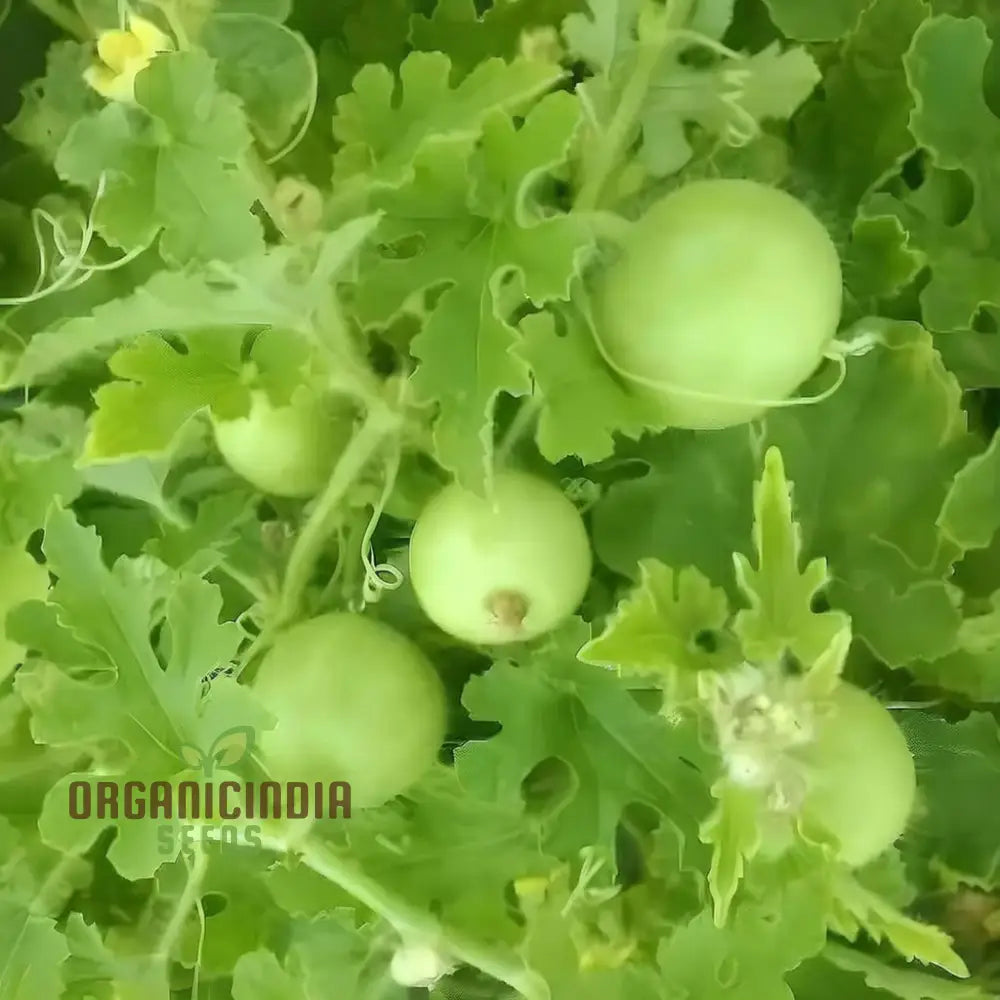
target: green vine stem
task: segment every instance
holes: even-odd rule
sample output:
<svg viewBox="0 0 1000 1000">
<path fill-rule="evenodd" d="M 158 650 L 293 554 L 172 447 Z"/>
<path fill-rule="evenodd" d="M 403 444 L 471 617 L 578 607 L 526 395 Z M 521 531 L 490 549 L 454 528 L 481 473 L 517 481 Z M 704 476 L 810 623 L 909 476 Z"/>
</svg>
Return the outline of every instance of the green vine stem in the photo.
<svg viewBox="0 0 1000 1000">
<path fill-rule="evenodd" d="M 400 898 L 361 870 L 358 866 L 309 835 L 293 847 L 281 838 L 264 835 L 260 838 L 262 846 L 271 853 L 286 854 L 293 849 L 305 865 L 328 881 L 338 886 L 392 926 L 403 938 L 426 941 L 455 960 L 476 968 L 513 989 L 526 1000 L 551 1000 L 551 992 L 545 981 L 511 950 L 501 946 L 486 944 L 440 923 L 431 913 Z"/>
<path fill-rule="evenodd" d="M 195 855 L 194 861 L 189 871 L 187 882 L 168 923 L 162 934 L 152 957 L 162 962 L 169 961 L 174 947 L 179 940 L 190 912 L 194 909 L 202 891 L 202 887 L 208 868 L 208 856 L 203 850 L 197 849 Z"/>
<path fill-rule="evenodd" d="M 662 13 L 648 15 L 651 25 L 648 38 L 642 39 L 644 21 L 640 20 L 640 44 L 633 72 L 625 86 L 614 115 L 602 139 L 598 155 L 593 160 L 575 201 L 574 210 L 579 212 L 592 211 L 600 206 L 609 179 L 622 161 L 635 132 L 636 126 L 655 74 L 676 30 L 682 28 L 689 16 L 693 0 L 668 0 Z"/>
<path fill-rule="evenodd" d="M 344 498 L 389 436 L 399 431 L 402 422 L 395 412 L 384 405 L 371 409 L 364 423 L 342 455 L 325 489 L 318 499 L 299 535 L 290 555 L 279 599 L 275 627 L 280 628 L 295 620 L 301 609 L 302 598 L 311 577 L 314 566 L 329 535 L 334 517 Z"/>
<path fill-rule="evenodd" d="M 63 854 L 39 887 L 29 908 L 31 914 L 55 916 L 64 903 L 68 892 L 64 895 L 67 882 L 71 883 L 73 871 L 86 864 L 79 854 Z"/>
<path fill-rule="evenodd" d="M 522 402 L 497 449 L 493 468 L 498 471 L 506 467 L 510 459 L 513 450 L 521 439 L 532 430 L 541 412 L 545 399 L 539 395 L 533 395 Z"/>
</svg>

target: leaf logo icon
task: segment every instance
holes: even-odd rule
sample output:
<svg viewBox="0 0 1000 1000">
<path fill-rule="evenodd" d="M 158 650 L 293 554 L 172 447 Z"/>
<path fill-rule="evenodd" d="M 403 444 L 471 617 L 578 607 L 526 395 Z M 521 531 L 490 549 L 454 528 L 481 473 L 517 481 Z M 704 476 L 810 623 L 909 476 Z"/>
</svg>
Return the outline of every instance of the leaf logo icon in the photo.
<svg viewBox="0 0 1000 1000">
<path fill-rule="evenodd" d="M 253 750 L 255 739 L 254 729 L 249 726 L 237 726 L 222 733 L 212 744 L 207 754 L 197 747 L 189 744 L 182 744 L 178 754 L 190 768 L 202 770 L 206 778 L 210 778 L 217 767 L 231 767 L 245 760 Z"/>
<path fill-rule="evenodd" d="M 204 755 L 200 749 L 192 745 L 186 744 L 182 744 L 180 748 L 179 754 L 183 761 L 192 769 L 201 769 L 204 765 L 205 759 Z"/>
</svg>

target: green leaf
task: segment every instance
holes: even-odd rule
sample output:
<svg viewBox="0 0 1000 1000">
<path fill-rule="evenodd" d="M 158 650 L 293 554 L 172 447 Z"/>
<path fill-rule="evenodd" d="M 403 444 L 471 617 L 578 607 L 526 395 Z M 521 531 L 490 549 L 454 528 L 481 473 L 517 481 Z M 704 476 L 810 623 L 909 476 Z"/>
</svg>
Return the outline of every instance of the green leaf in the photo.
<svg viewBox="0 0 1000 1000">
<path fill-rule="evenodd" d="M 724 592 L 714 587 L 697 569 L 687 567 L 678 572 L 654 560 L 645 560 L 639 563 L 639 583 L 620 604 L 599 635 L 584 645 L 578 655 L 582 662 L 661 676 L 671 701 L 682 701 L 696 694 L 696 672 L 706 669 L 717 669 L 736 663 L 739 650 L 725 630 L 730 614 L 728 601 Z"/>
<path fill-rule="evenodd" d="M 923 254 L 910 248 L 908 235 L 896 216 L 870 216 L 861 211 L 853 226 L 847 258 L 844 262 L 845 282 L 860 311 L 869 312 L 874 310 L 879 300 L 893 297 L 917 277 L 925 262 Z"/>
<path fill-rule="evenodd" d="M 295 921 L 285 965 L 300 982 L 304 997 L 321 996 L 325 993 L 364 1000 L 405 1000 L 407 989 L 391 981 L 386 974 L 385 964 L 390 958 L 385 954 L 380 955 L 382 962 L 369 958 L 377 947 L 374 927 L 358 923 L 357 918 L 349 912 L 335 910 L 313 921 Z"/>
<path fill-rule="evenodd" d="M 216 13 L 207 20 L 200 37 L 201 43 L 218 64 L 217 75 L 221 86 L 238 96 L 241 100 L 252 128 L 266 146 L 275 151 L 291 138 L 297 126 L 312 104 L 316 85 L 315 58 L 308 43 L 302 35 L 269 18 L 253 13 Z M 265 75 L 259 71 L 263 65 L 270 69 Z"/>
<path fill-rule="evenodd" d="M 697 567 L 713 584 L 723 586 L 733 597 L 737 596 L 733 572 L 733 553 L 748 548 L 752 518 L 752 483 L 758 471 L 747 427 L 737 427 L 702 436 L 688 432 L 673 432 L 642 442 L 635 458 L 647 466 L 647 474 L 611 485 L 593 511 L 593 541 L 599 559 L 618 573 L 634 579 L 641 559 L 654 558 L 671 567 Z M 670 497 L 670 504 L 661 503 L 664 497 Z"/>
<path fill-rule="evenodd" d="M 713 902 L 713 916 L 717 927 L 725 926 L 737 890 L 744 873 L 746 863 L 754 858 L 762 845 L 762 832 L 758 819 L 761 806 L 760 796 L 755 791 L 723 779 L 713 786 L 712 792 L 717 804 L 715 810 L 702 825 L 701 840 L 713 846 L 712 862 L 708 880 Z"/>
<path fill-rule="evenodd" d="M 77 361 L 153 331 L 187 332 L 227 326 L 270 326 L 283 330 L 310 330 L 314 313 L 328 301 L 329 283 L 377 225 L 377 217 L 364 216 L 324 235 L 312 250 L 282 245 L 258 254 L 252 251 L 233 267 L 159 272 L 130 294 L 98 306 L 90 315 L 70 318 L 53 329 L 32 338 L 9 378 L 8 385 L 28 384 L 55 373 Z"/>
<path fill-rule="evenodd" d="M 165 493 L 165 483 L 170 471 L 172 455 L 166 455 L 159 458 L 137 457 L 113 463 L 92 464 L 80 467 L 87 487 L 146 504 L 165 519 L 178 517 Z"/>
<path fill-rule="evenodd" d="M 633 439 L 638 439 L 648 427 L 662 427 L 662 417 L 647 399 L 630 394 L 603 363 L 584 318 L 574 316 L 567 311 L 563 315 L 565 329 L 559 330 L 555 316 L 548 312 L 539 312 L 525 318 L 520 325 L 521 340 L 512 351 L 532 369 L 535 396 L 541 407 L 536 438 L 539 449 L 547 461 L 557 462 L 573 454 L 589 465 L 609 457 L 614 451 L 616 432 Z"/>
<path fill-rule="evenodd" d="M 487 119 L 496 111 L 521 112 L 559 80 L 563 71 L 555 64 L 518 58 L 509 63 L 494 58 L 483 62 L 456 87 L 450 86 L 451 62 L 445 54 L 416 52 L 407 57 L 399 71 L 398 102 L 394 101 L 398 85 L 385 65 L 366 66 L 355 78 L 353 92 L 338 99 L 333 132 L 342 146 L 335 159 L 335 181 L 394 186 L 405 184 L 412 176 L 412 162 L 429 142 L 465 143 L 477 139 Z"/>
<path fill-rule="evenodd" d="M 572 13 L 564 20 L 563 32 L 571 52 L 605 73 L 609 73 L 615 61 L 631 53 L 635 46 L 634 28 L 642 5 L 641 0 L 611 0 L 601 3 L 588 0 L 589 13 Z"/>
<path fill-rule="evenodd" d="M 410 36 L 413 45 L 420 50 L 442 52 L 449 56 L 455 68 L 463 74 L 472 71 L 478 64 L 491 57 L 509 59 L 517 55 L 526 34 L 559 25 L 565 17 L 585 6 L 585 0 L 501 0 L 480 13 L 472 0 L 438 0 L 431 15 L 417 14 L 412 17 Z"/>
<path fill-rule="evenodd" d="M 510 274 L 520 275 L 527 299 L 538 305 L 569 297 L 570 288 L 593 241 L 586 224 L 569 215 L 538 216 L 530 199 L 540 178 L 563 163 L 579 122 L 580 104 L 568 94 L 556 93 L 539 103 L 518 130 L 508 116 L 496 112 L 485 121 L 481 147 L 476 153 L 456 143 L 434 145 L 416 163 L 414 179 L 402 189 L 381 195 L 376 203 L 388 213 L 380 233 L 388 244 L 422 235 L 423 250 L 410 257 L 380 259 L 362 279 L 358 305 L 368 324 L 385 323 L 430 286 L 448 283 L 423 329 L 412 342 L 411 352 L 421 362 L 411 382 L 422 400 L 438 402 L 441 410 L 435 427 L 436 458 L 469 488 L 482 489 L 487 475 L 494 401 L 502 390 L 518 396 L 530 390 L 527 365 L 513 354 L 518 334 L 501 308 L 500 285 Z"/>
<path fill-rule="evenodd" d="M 958 472 L 943 505 L 939 521 L 942 530 L 954 544 L 963 550 L 987 548 L 1000 525 L 1000 434 L 995 434 L 985 452 L 975 456 Z"/>
<path fill-rule="evenodd" d="M 917 325 L 901 323 L 875 326 L 885 345 L 849 362 L 847 379 L 839 391 L 821 405 L 768 414 L 766 426 L 768 444 L 778 445 L 793 482 L 807 549 L 828 557 L 835 577 L 845 581 L 880 572 L 898 585 L 912 580 L 916 566 L 932 577 L 941 541 L 934 524 L 952 479 L 970 452 L 973 440 L 967 431 L 959 387 L 943 365 L 929 335 Z M 830 598 L 852 613 L 835 588 Z"/>
<path fill-rule="evenodd" d="M 57 747 L 74 747 L 87 753 L 101 772 L 128 780 L 169 780 L 181 770 L 180 745 L 208 746 L 221 732 L 238 724 L 268 728 L 268 717 L 245 690 L 226 678 L 217 678 L 205 693 L 203 678 L 234 657 L 242 632 L 235 623 L 219 624 L 220 596 L 215 588 L 193 577 L 170 581 L 141 561 L 120 560 L 112 570 L 103 566 L 97 536 L 77 524 L 69 512 L 55 510 L 47 522 L 44 546 L 48 569 L 58 578 L 47 599 L 75 640 L 90 651 L 90 675 L 71 674 L 44 660 L 27 663 L 18 673 L 14 687 L 32 712 L 32 734 L 37 742 Z M 46 842 L 65 851 L 85 850 L 105 826 L 118 825 L 119 833 L 107 856 L 126 878 L 149 877 L 166 858 L 158 851 L 157 830 L 163 821 L 152 819 L 71 819 L 67 807 L 68 784 L 74 780 L 95 782 L 94 771 L 66 775 L 48 792 L 39 825 Z M 165 619 L 166 667 L 162 667 L 150 639 L 151 629 Z M 19 635 L 15 638 L 34 648 L 47 648 L 47 636 Z"/>
<path fill-rule="evenodd" d="M 956 872 L 989 885 L 1000 885 L 1000 825 L 992 797 L 1000 772 L 1000 737 L 996 721 L 986 712 L 975 712 L 961 722 L 950 723 L 923 713 L 909 712 L 902 715 L 900 723 L 917 763 L 918 784 L 924 803 L 905 845 L 925 856 L 938 858 Z"/>
<path fill-rule="evenodd" d="M 582 664 L 575 656 L 579 643 L 570 641 L 576 629 L 564 639 L 565 647 L 539 651 L 528 666 L 498 661 L 487 674 L 472 679 L 465 688 L 463 702 L 474 718 L 501 722 L 502 731 L 486 742 L 467 744 L 455 752 L 460 781 L 486 801 L 520 802 L 522 783 L 537 765 L 553 757 L 562 760 L 571 769 L 571 792 L 552 818 L 547 843 L 562 854 L 591 844 L 612 852 L 616 825 L 626 804 L 642 802 L 694 837 L 696 825 L 709 809 L 706 773 L 713 766 L 700 746 L 691 721 L 672 723 L 641 708 L 611 672 Z"/>
<path fill-rule="evenodd" d="M 209 495 L 199 505 L 193 520 L 187 525 L 165 523 L 161 525 L 159 537 L 150 539 L 144 548 L 148 553 L 172 568 L 202 575 L 217 567 L 238 543 L 240 529 L 249 526 L 257 527 L 254 508 L 249 495 L 241 490 Z"/>
<path fill-rule="evenodd" d="M 169 1000 L 169 989 L 166 971 L 162 962 L 154 961 L 148 954 L 136 956 L 118 954 L 109 947 L 97 926 L 88 923 L 75 911 L 69 917 L 66 927 L 66 939 L 71 953 L 64 966 L 64 976 L 67 986 L 63 1000 L 124 1000 Z"/>
<path fill-rule="evenodd" d="M 1000 262 L 994 250 L 1000 231 L 989 207 L 988 196 L 1000 180 L 996 164 L 1000 141 L 1000 121 L 987 104 L 983 91 L 983 79 L 992 44 L 985 25 L 977 19 L 940 16 L 922 22 L 904 61 L 915 104 L 909 127 L 917 142 L 929 151 L 936 169 L 916 193 L 892 206 L 927 257 L 932 278 L 920 294 L 924 320 L 933 330 L 958 331 L 969 327 L 982 304 L 999 305 Z M 948 201 L 957 179 L 972 188 L 971 204 L 953 219 Z"/>
<path fill-rule="evenodd" d="M 888 663 L 898 667 L 921 655 L 942 656 L 955 648 L 961 616 L 947 578 L 954 550 L 944 545 L 936 522 L 953 478 L 970 456 L 975 440 L 968 432 L 958 384 L 944 367 L 928 333 L 915 324 L 873 323 L 884 344 L 866 355 L 849 359 L 846 381 L 834 395 L 820 404 L 770 411 L 765 418 L 762 443 L 744 426 L 703 436 L 674 432 L 639 446 L 634 457 L 650 466 L 650 474 L 613 485 L 594 509 L 595 546 L 599 557 L 613 569 L 631 577 L 640 558 L 655 558 L 671 566 L 693 565 L 738 599 L 732 553 L 751 549 L 751 489 L 762 448 L 777 446 L 794 489 L 804 559 L 826 558 L 831 576 L 828 601 L 851 617 L 855 634 Z"/>
<path fill-rule="evenodd" d="M 405 806 L 383 810 L 380 814 L 354 815 L 347 824 L 350 854 L 367 872 L 410 902 L 438 913 L 450 925 L 496 941 L 517 941 L 522 933 L 510 909 L 509 886 L 514 879 L 548 873 L 556 862 L 544 849 L 537 818 L 527 811 L 522 797 L 492 793 L 476 784 L 474 766 L 470 766 L 469 779 L 452 768 L 433 770 L 407 793 Z M 294 895 L 300 906 L 309 898 L 303 890 Z M 327 885 L 325 908 L 331 904 Z"/>
<path fill-rule="evenodd" d="M 968 977 L 969 971 L 964 962 L 952 948 L 952 939 L 944 931 L 906 916 L 890 904 L 865 888 L 850 873 L 838 872 L 833 878 L 833 892 L 836 909 L 831 917 L 832 929 L 853 941 L 862 930 L 876 942 L 886 941 L 908 960 L 915 960 L 928 965 L 936 965 L 958 977 Z"/>
<path fill-rule="evenodd" d="M 753 539 L 757 557 L 756 568 L 741 552 L 734 555 L 736 578 L 751 607 L 736 614 L 734 626 L 749 659 L 774 662 L 788 649 L 806 666 L 812 665 L 830 645 L 834 637 L 851 623 L 841 611 L 813 612 L 813 602 L 831 581 L 825 558 L 815 558 L 801 570 L 802 550 L 801 529 L 793 517 L 791 484 L 786 480 L 781 451 L 772 446 L 765 455 L 762 477 L 755 486 Z"/>
<path fill-rule="evenodd" d="M 46 56 L 46 72 L 44 77 L 28 85 L 23 92 L 23 102 L 17 115 L 7 126 L 8 131 L 18 141 L 42 154 L 49 161 L 54 159 L 59 148 L 77 120 L 97 109 L 101 102 L 94 92 L 81 84 L 82 74 L 91 61 L 91 51 L 87 45 L 74 41 L 63 40 L 51 45 Z"/>
<path fill-rule="evenodd" d="M 884 991 L 905 1000 L 986 1000 L 987 994 L 975 983 L 961 983 L 942 979 L 920 971 L 894 968 L 865 953 L 839 945 L 830 944 L 824 953 L 827 973 L 834 971 L 830 967 L 854 974 L 853 983 L 861 976 L 872 990 Z"/>
<path fill-rule="evenodd" d="M 920 653 L 912 648 L 921 642 L 942 653 L 955 646 L 958 618 L 936 521 L 951 480 L 967 458 L 972 445 L 955 380 L 945 369 L 927 333 L 912 324 L 882 326 L 884 346 L 849 362 L 847 379 L 839 391 L 822 405 L 769 414 L 766 420 L 766 441 L 779 447 L 795 488 L 805 552 L 827 558 L 833 577 L 829 601 L 851 616 L 855 633 L 890 665 L 901 665 Z M 912 633 L 915 623 L 923 630 L 920 639 Z"/>
<path fill-rule="evenodd" d="M 573 908 L 576 901 L 568 871 L 564 869 L 545 880 L 539 891 L 519 891 L 519 900 L 527 922 L 521 951 L 533 971 L 541 977 L 551 1000 L 662 1000 L 664 994 L 655 969 L 644 963 L 622 961 L 618 955 L 632 951 L 623 933 L 615 934 L 616 929 L 611 919 L 595 932 L 588 927 L 581 907 Z"/>
<path fill-rule="evenodd" d="M 304 995 L 292 976 L 285 972 L 273 953 L 264 949 L 248 953 L 241 957 L 234 971 L 232 992 L 233 1000 L 303 1000 Z"/>
<path fill-rule="evenodd" d="M 355 77 L 359 70 L 371 64 L 382 64 L 394 72 L 410 50 L 409 40 L 412 5 L 410 0 L 384 0 L 376 7 L 366 0 L 342 0 L 334 8 L 327 5 L 313 5 L 312 9 L 300 5 L 295 14 L 303 22 L 302 29 L 310 38 L 321 37 L 318 54 L 320 73 L 324 93 L 335 98 L 350 91 Z"/>
<path fill-rule="evenodd" d="M 274 857 L 242 844 L 238 849 L 222 850 L 213 853 L 200 889 L 203 900 L 207 897 L 214 905 L 205 908 L 204 942 L 199 914 L 190 912 L 177 946 L 177 959 L 191 969 L 199 962 L 202 974 L 206 979 L 229 975 L 247 953 L 266 946 L 272 935 L 281 931 L 287 918 L 274 902 L 262 878 Z M 188 882 L 188 867 L 179 859 L 161 867 L 155 876 L 160 903 L 176 907 Z"/>
<path fill-rule="evenodd" d="M 1000 595 L 998 591 L 991 596 L 989 609 L 980 614 L 969 615 L 958 625 L 956 647 L 939 658 L 928 656 L 911 668 L 920 682 L 937 685 L 947 691 L 957 693 L 977 702 L 992 702 L 1000 699 Z"/>
<path fill-rule="evenodd" d="M 872 4 L 872 0 L 832 0 L 819 4 L 804 4 L 794 0 L 764 0 L 778 29 L 789 37 L 805 41 L 828 41 L 837 39 L 849 33 L 855 28 L 862 13 Z"/>
<path fill-rule="evenodd" d="M 69 952 L 64 936 L 56 929 L 53 919 L 32 914 L 23 906 L 0 891 L 0 1000 L 60 1000 L 62 993 L 61 967 Z"/>
<path fill-rule="evenodd" d="M 908 126 L 913 103 L 902 60 L 919 25 L 930 13 L 925 0 L 874 0 L 862 14 L 856 30 L 845 39 L 841 57 L 829 67 L 822 84 L 827 99 L 807 103 L 796 122 L 805 138 L 795 146 L 794 155 L 822 184 L 822 190 L 847 213 L 854 214 L 862 197 L 888 174 L 916 147 Z M 803 18 L 823 9 L 835 9 L 837 5 L 797 5 Z M 845 262 L 850 273 L 861 268 L 852 251 Z M 793 5 L 785 0 L 789 12 Z"/>
<path fill-rule="evenodd" d="M 389 956 L 383 954 L 381 962 L 372 960 L 373 943 L 370 929 L 355 927 L 351 914 L 335 911 L 310 923 L 301 920 L 294 925 L 288 952 L 282 965 L 272 952 L 262 949 L 246 953 L 239 960 L 234 974 L 232 1000 L 310 1000 L 323 996 L 348 996 L 355 1000 L 405 1000 L 408 991 L 390 980 L 387 968 Z"/>
<path fill-rule="evenodd" d="M 118 350 L 107 363 L 111 373 L 121 379 L 101 386 L 95 394 L 96 408 L 82 459 L 90 463 L 138 455 L 161 456 L 175 445 L 177 436 L 194 416 L 206 410 L 222 420 L 246 416 L 251 406 L 251 391 L 242 357 L 245 330 L 239 328 L 215 330 L 195 330 L 183 335 L 185 350 L 181 352 L 160 337 L 143 337 Z M 276 358 L 277 370 L 258 372 L 255 381 L 266 386 L 274 404 L 288 403 L 292 387 L 302 382 L 310 355 L 308 345 L 291 332 L 269 331 L 256 339 L 249 360 L 256 367 L 276 352 L 268 345 L 276 341 L 282 356 Z"/>
<path fill-rule="evenodd" d="M 96 115 L 78 120 L 61 146 L 55 163 L 60 176 L 70 182 L 99 190 L 95 220 L 103 238 L 128 251 L 147 244 L 162 230 L 160 249 L 165 258 L 181 264 L 194 259 L 234 261 L 263 247 L 260 224 L 250 210 L 256 196 L 244 172 L 237 168 L 251 141 L 244 114 L 234 96 L 217 90 L 214 63 L 202 52 L 165 53 L 152 61 L 136 78 L 136 101 L 146 113 L 112 102 Z"/>
<path fill-rule="evenodd" d="M 0 546 L 0 615 L 0 681 L 4 680 L 23 659 L 26 648 L 7 636 L 6 623 L 7 613 L 25 601 L 44 598 L 48 588 L 48 573 L 23 549 L 7 546 Z"/>
<path fill-rule="evenodd" d="M 42 526 L 54 497 L 70 504 L 78 497 L 83 485 L 74 463 L 82 438 L 82 414 L 76 410 L 52 407 L 40 402 L 32 402 L 19 407 L 16 420 L 0 423 L 0 544 L 22 547 L 32 533 Z"/>
<path fill-rule="evenodd" d="M 639 159 L 653 177 L 664 177 L 678 171 L 690 161 L 694 151 L 687 137 L 687 127 L 693 122 L 723 142 L 738 146 L 755 137 L 764 121 L 789 118 L 813 91 L 822 76 L 814 60 L 803 48 L 793 48 L 783 52 L 777 42 L 756 54 L 718 60 L 706 68 L 698 68 L 682 61 L 683 47 L 673 45 L 653 79 L 641 118 L 643 145 Z"/>
<path fill-rule="evenodd" d="M 890 664 L 896 666 L 907 664 L 914 670 L 924 669 L 917 661 L 948 656 L 958 648 L 961 642 L 962 617 L 960 608 L 961 592 L 950 583 L 937 580 L 921 581 L 897 590 L 883 579 L 874 578 L 850 587 L 850 592 L 839 592 L 840 603 L 851 608 L 852 624 L 856 635 L 864 637 L 875 651 Z"/>
<path fill-rule="evenodd" d="M 826 942 L 824 899 L 808 879 L 786 884 L 762 902 L 747 902 L 738 907 L 726 928 L 715 927 L 711 911 L 707 910 L 679 928 L 659 946 L 658 958 L 664 979 L 676 989 L 702 1000 L 788 1000 L 788 990 L 783 977 L 803 960 L 820 952 Z"/>
<path fill-rule="evenodd" d="M 246 416 L 250 405 L 250 389 L 241 381 L 243 329 L 235 328 L 228 330 L 192 331 L 185 336 L 186 352 L 181 353 L 160 337 L 144 337 L 120 349 L 109 361 L 109 370 L 121 380 L 104 384 L 95 395 L 96 409 L 84 454 L 84 459 L 92 462 L 132 455 L 160 455 L 170 447 L 179 431 L 194 415 L 207 408 L 224 417 Z"/>
</svg>

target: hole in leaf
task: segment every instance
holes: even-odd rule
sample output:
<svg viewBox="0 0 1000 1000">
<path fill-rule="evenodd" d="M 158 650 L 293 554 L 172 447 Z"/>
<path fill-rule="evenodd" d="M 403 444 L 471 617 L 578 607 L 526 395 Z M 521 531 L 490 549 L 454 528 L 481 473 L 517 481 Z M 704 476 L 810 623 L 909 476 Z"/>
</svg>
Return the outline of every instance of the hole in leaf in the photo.
<svg viewBox="0 0 1000 1000">
<path fill-rule="evenodd" d="M 562 179 L 554 179 L 549 186 L 549 192 L 552 200 L 556 207 L 568 212 L 572 207 L 574 196 L 574 192 L 572 186 L 566 181 Z"/>
<path fill-rule="evenodd" d="M 629 693 L 638 706 L 651 714 L 658 714 L 663 707 L 664 693 L 660 688 L 636 688 L 630 690 Z"/>
<path fill-rule="evenodd" d="M 923 185 L 925 178 L 925 155 L 923 151 L 919 151 L 908 158 L 903 164 L 901 170 L 901 175 L 908 188 L 916 190 Z"/>
<path fill-rule="evenodd" d="M 926 158 L 922 149 L 906 159 L 900 171 L 900 175 L 908 188 L 914 191 L 923 185 L 926 174 Z"/>
<path fill-rule="evenodd" d="M 677 61 L 684 66 L 699 69 L 707 69 L 719 61 L 719 57 L 711 50 L 705 46 L 697 44 L 692 44 L 681 52 Z"/>
<path fill-rule="evenodd" d="M 164 333 L 159 336 L 176 352 L 181 355 L 187 355 L 189 352 L 188 346 L 182 337 L 177 334 L 171 333 Z"/>
<path fill-rule="evenodd" d="M 801 661 L 792 653 L 786 650 L 782 655 L 782 666 L 785 673 L 791 675 L 800 675 L 805 673 L 805 668 Z"/>
<path fill-rule="evenodd" d="M 209 892 L 202 897 L 201 902 L 206 918 L 214 916 L 224 911 L 228 905 L 228 900 L 226 896 L 221 893 L 215 892 Z"/>
<path fill-rule="evenodd" d="M 554 803 L 561 801 L 572 791 L 576 781 L 574 773 L 568 764 L 557 758 L 548 758 L 535 766 L 523 780 L 521 788 L 526 810 L 530 814 L 544 812 Z"/>
<path fill-rule="evenodd" d="M 643 880 L 645 872 L 644 856 L 641 843 L 635 832 L 623 823 L 619 823 L 616 828 L 615 839 L 615 862 L 618 873 L 618 880 L 625 889 Z"/>
<path fill-rule="evenodd" d="M 706 653 L 711 654 L 717 652 L 719 645 L 717 633 L 713 630 L 707 629 L 702 629 L 693 636 L 693 643 L 697 648 Z"/>
<path fill-rule="evenodd" d="M 160 644 L 163 634 L 164 622 L 159 620 L 152 628 L 149 633 L 150 639 L 150 643 L 154 649 L 159 649 Z"/>
<path fill-rule="evenodd" d="M 967 218 L 972 209 L 975 198 L 975 190 L 968 174 L 961 170 L 937 170 L 934 180 L 938 198 L 942 207 L 942 221 L 949 227 L 958 226 Z"/>
<path fill-rule="evenodd" d="M 386 377 L 392 375 L 398 370 L 398 357 L 395 349 L 381 334 L 375 334 L 370 337 L 368 356 L 369 363 L 379 374 Z"/>
<path fill-rule="evenodd" d="M 831 608 L 830 602 L 825 594 L 820 593 L 813 596 L 810 602 L 810 610 L 815 614 L 820 614 L 830 610 Z"/>
<path fill-rule="evenodd" d="M 424 249 L 426 242 L 424 235 L 419 233 L 403 237 L 397 240 L 378 245 L 378 250 L 383 257 L 391 259 L 408 259 L 416 256 Z"/>
<path fill-rule="evenodd" d="M 241 344 L 240 351 L 240 360 L 245 364 L 250 362 L 253 350 L 260 336 L 264 333 L 266 328 L 250 328 L 245 331 Z"/>
<path fill-rule="evenodd" d="M 999 328 L 996 317 L 989 308 L 984 306 L 977 311 L 973 319 L 972 325 L 972 329 L 976 332 L 984 334 L 997 334 Z"/>
</svg>

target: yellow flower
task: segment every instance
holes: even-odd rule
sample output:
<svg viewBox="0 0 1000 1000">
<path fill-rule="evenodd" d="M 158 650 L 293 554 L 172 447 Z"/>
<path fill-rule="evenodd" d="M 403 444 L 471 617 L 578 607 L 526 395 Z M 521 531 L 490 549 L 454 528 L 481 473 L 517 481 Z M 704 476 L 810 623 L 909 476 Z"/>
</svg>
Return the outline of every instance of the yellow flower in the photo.
<svg viewBox="0 0 1000 1000">
<path fill-rule="evenodd" d="M 117 29 L 101 32 L 97 42 L 97 50 L 100 62 L 88 68 L 83 77 L 91 87 L 107 99 L 125 102 L 134 102 L 134 85 L 137 74 L 146 67 L 157 54 L 168 51 L 173 47 L 170 38 L 152 23 L 140 17 L 129 15 L 128 30 Z"/>
</svg>

